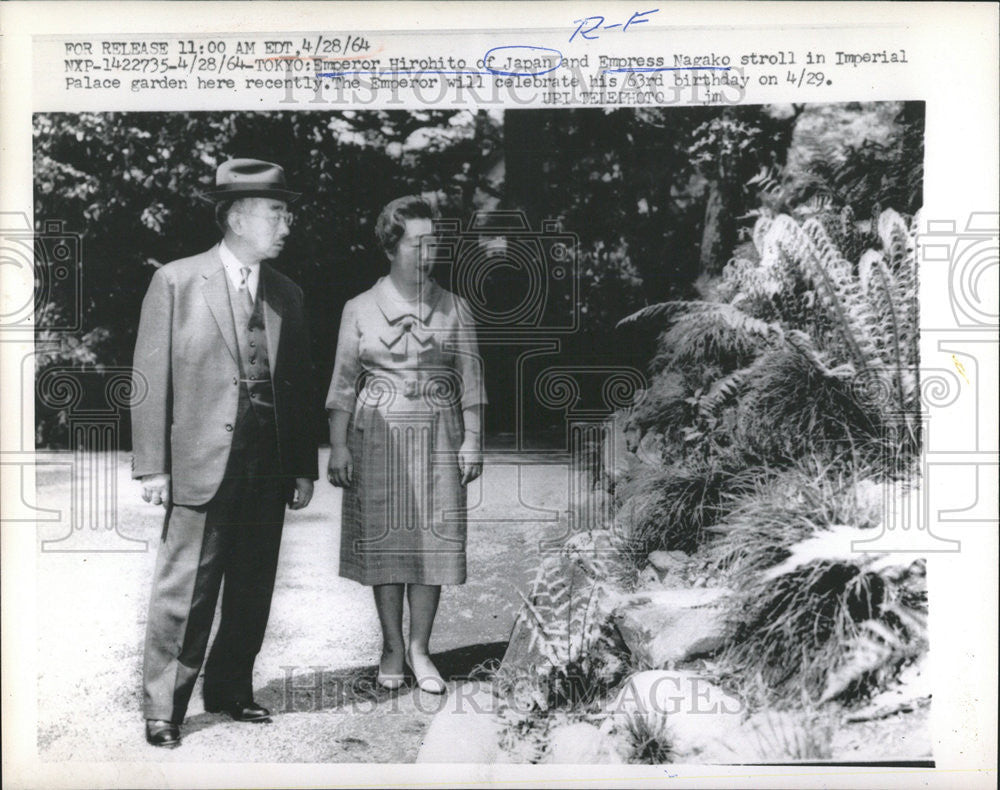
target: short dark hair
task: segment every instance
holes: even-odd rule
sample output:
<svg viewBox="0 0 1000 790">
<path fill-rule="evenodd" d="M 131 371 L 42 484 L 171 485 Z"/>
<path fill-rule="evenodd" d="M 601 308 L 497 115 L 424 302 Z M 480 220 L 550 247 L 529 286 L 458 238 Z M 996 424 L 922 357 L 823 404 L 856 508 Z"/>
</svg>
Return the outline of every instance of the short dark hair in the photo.
<svg viewBox="0 0 1000 790">
<path fill-rule="evenodd" d="M 405 221 L 412 219 L 434 219 L 433 209 L 429 201 L 418 195 L 411 195 L 395 199 L 386 205 L 377 219 L 375 230 L 376 237 L 382 249 L 387 253 L 393 253 L 396 249 L 405 232 Z"/>
</svg>

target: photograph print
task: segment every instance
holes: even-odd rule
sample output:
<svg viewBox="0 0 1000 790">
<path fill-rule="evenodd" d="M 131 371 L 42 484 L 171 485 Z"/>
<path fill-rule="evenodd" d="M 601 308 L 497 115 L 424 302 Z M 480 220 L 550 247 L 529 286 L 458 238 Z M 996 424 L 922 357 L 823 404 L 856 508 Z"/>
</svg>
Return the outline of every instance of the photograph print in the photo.
<svg viewBox="0 0 1000 790">
<path fill-rule="evenodd" d="M 852 541 L 873 540 L 922 484 L 916 236 L 923 201 L 924 103 L 885 101 L 712 107 L 385 111 L 36 113 L 33 118 L 37 506 L 63 515 L 38 522 L 38 756 L 45 761 L 396 763 L 877 764 L 932 766 L 926 562 L 918 554 L 851 550 Z"/>
</svg>

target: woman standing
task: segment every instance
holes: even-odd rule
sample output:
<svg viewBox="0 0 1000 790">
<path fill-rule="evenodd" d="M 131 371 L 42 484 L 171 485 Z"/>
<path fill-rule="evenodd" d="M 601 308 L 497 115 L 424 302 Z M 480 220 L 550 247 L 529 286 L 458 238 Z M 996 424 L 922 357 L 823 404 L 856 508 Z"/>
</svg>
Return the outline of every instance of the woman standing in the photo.
<svg viewBox="0 0 1000 790">
<path fill-rule="evenodd" d="M 405 662 L 410 666 L 421 690 L 442 694 L 446 685 L 429 657 L 429 642 L 442 584 L 462 584 L 466 578 L 466 485 L 482 473 L 481 408 L 486 401 L 474 328 L 468 308 L 460 298 L 440 288 L 430 277 L 431 263 L 421 255 L 421 237 L 432 233 L 432 208 L 424 199 L 410 195 L 393 201 L 384 208 L 376 223 L 376 236 L 390 263 L 390 273 L 344 306 L 335 363 L 326 405 L 330 413 L 331 452 L 327 477 L 333 485 L 344 488 L 340 566 L 340 575 L 372 587 L 384 639 L 377 680 L 385 688 L 397 688 L 403 683 Z M 410 609 L 409 646 L 405 646 L 402 627 L 404 593 Z"/>
</svg>

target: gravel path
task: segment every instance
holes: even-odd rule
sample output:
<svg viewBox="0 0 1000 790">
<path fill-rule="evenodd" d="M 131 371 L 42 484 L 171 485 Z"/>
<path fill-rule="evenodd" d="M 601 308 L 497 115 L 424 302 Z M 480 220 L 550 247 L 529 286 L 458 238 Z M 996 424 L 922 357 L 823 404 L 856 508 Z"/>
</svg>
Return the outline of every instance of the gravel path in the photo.
<svg viewBox="0 0 1000 790">
<path fill-rule="evenodd" d="M 410 688 L 392 694 L 372 688 L 380 640 L 370 590 L 337 576 L 340 493 L 321 480 L 310 508 L 287 517 L 268 633 L 255 672 L 256 698 L 276 713 L 271 724 L 245 725 L 202 711 L 199 685 L 182 731 L 184 745 L 174 752 L 153 749 L 143 742 L 140 709 L 141 650 L 155 546 L 162 523 L 162 511 L 142 502 L 124 456 L 115 460 L 121 532 L 150 542 L 148 552 L 38 553 L 38 749 L 43 760 L 333 762 L 407 762 L 415 759 L 422 735 L 443 699 Z M 480 663 L 502 656 L 522 590 L 534 571 L 539 541 L 558 536 L 564 527 L 568 485 L 566 467 L 549 458 L 488 455 L 482 486 L 470 490 L 469 547 L 469 583 L 445 589 L 431 648 L 444 675 L 458 680 Z M 68 533 L 69 473 L 67 466 L 38 471 L 38 505 L 61 510 L 61 522 L 39 527 L 39 540 L 55 540 Z M 325 469 L 327 450 L 320 451 L 320 466 Z"/>
</svg>

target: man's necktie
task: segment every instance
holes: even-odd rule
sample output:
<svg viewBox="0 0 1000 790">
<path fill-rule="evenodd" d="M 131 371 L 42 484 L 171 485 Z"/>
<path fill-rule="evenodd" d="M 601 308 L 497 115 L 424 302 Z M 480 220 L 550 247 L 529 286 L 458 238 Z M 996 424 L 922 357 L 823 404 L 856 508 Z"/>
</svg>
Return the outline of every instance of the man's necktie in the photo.
<svg viewBox="0 0 1000 790">
<path fill-rule="evenodd" d="M 249 277 L 252 270 L 248 267 L 241 267 L 241 271 L 242 277 L 239 288 L 244 295 L 243 297 L 245 306 L 249 314 L 253 314 L 254 305 L 254 301 L 249 289 Z"/>
</svg>

